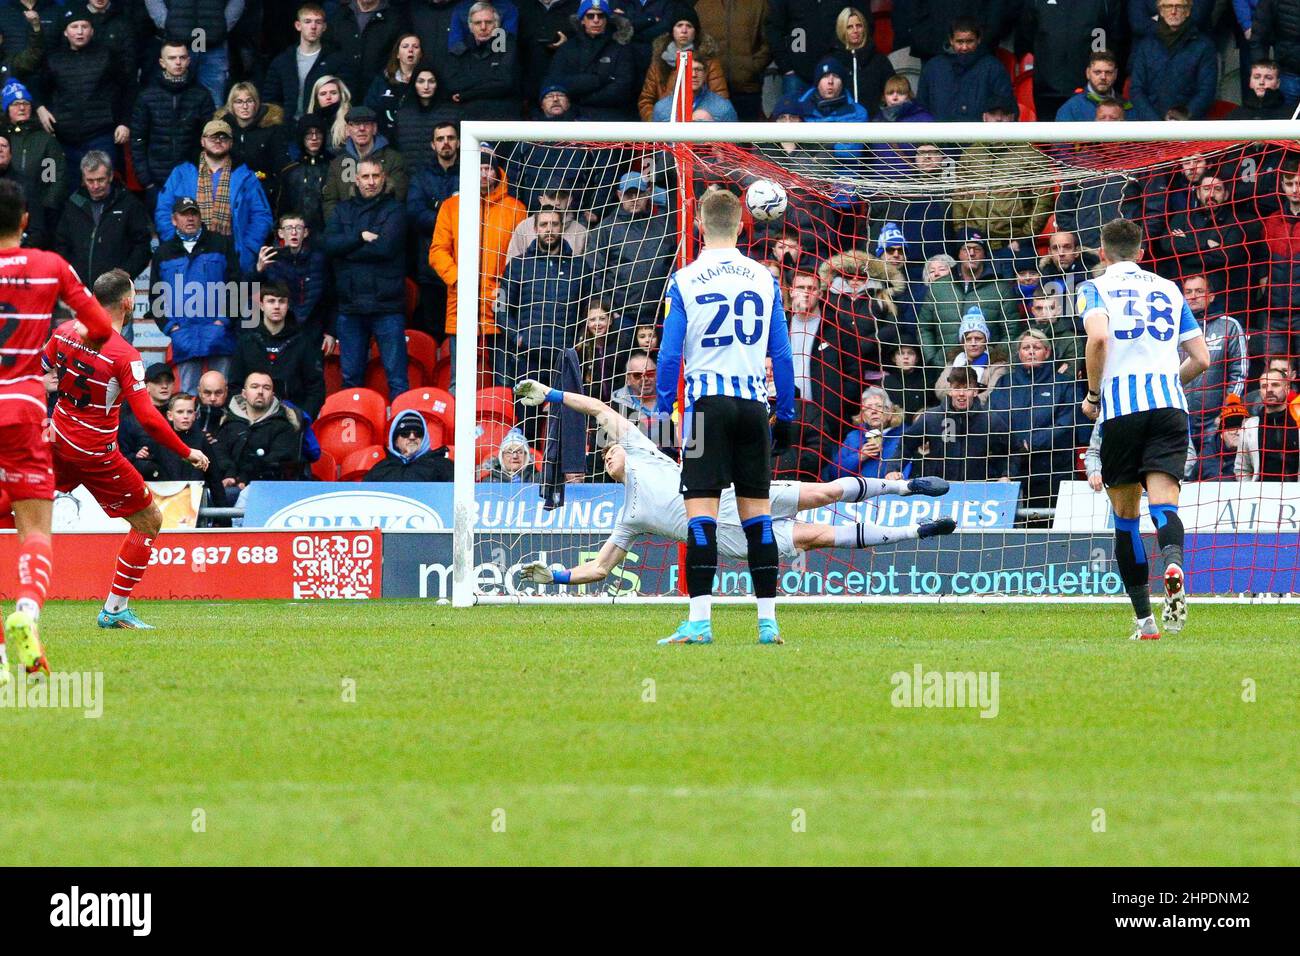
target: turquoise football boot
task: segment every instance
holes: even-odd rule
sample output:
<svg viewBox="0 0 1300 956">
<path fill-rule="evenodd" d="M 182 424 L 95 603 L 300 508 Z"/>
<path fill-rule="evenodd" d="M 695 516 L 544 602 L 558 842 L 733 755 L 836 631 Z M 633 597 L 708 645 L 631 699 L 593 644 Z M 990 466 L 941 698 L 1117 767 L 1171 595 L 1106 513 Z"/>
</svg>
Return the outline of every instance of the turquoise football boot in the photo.
<svg viewBox="0 0 1300 956">
<path fill-rule="evenodd" d="M 675 632 L 667 638 L 660 639 L 657 643 L 661 645 L 674 644 L 712 644 L 711 622 L 705 621 L 694 622 L 685 621 L 680 624 Z"/>
</svg>

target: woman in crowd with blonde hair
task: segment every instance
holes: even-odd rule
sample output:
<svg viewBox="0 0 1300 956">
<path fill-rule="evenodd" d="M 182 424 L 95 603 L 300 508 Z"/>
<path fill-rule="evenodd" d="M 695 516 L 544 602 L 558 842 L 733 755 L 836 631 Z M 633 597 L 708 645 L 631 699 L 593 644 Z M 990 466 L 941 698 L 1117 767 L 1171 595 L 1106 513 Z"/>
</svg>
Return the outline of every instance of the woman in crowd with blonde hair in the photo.
<svg viewBox="0 0 1300 956">
<path fill-rule="evenodd" d="M 352 95 L 345 83 L 338 76 L 321 76 L 312 87 L 306 112 L 311 113 L 318 113 L 325 118 L 327 131 L 326 146 L 331 155 L 336 154 L 342 147 L 347 138 L 346 123 L 346 116 L 352 104 Z"/>
<path fill-rule="evenodd" d="M 281 106 L 273 103 L 263 104 L 257 87 L 248 81 L 233 84 L 224 106 L 215 112 L 214 119 L 226 122 L 232 130 L 232 158 L 235 163 L 245 165 L 257 175 L 268 195 L 273 195 L 274 177 L 289 162 L 289 146 L 284 125 L 284 112 Z"/>
<path fill-rule="evenodd" d="M 845 6 L 836 19 L 836 33 L 839 43 L 829 54 L 843 65 L 845 72 L 845 88 L 851 97 L 871 112 L 882 102 L 886 82 L 896 72 L 888 57 L 880 53 L 875 47 L 870 20 L 860 9 Z"/>
</svg>

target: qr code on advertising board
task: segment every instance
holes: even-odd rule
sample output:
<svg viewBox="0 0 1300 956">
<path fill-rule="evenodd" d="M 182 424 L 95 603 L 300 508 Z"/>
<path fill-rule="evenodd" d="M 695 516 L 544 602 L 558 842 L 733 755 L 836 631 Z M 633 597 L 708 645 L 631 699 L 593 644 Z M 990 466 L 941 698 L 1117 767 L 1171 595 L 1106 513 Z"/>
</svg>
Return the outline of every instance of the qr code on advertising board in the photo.
<svg viewBox="0 0 1300 956">
<path fill-rule="evenodd" d="M 363 535 L 350 536 L 338 535 L 304 535 L 293 538 L 292 547 L 294 599 L 349 599 L 379 597 L 374 593 L 375 565 L 373 538 Z"/>
</svg>

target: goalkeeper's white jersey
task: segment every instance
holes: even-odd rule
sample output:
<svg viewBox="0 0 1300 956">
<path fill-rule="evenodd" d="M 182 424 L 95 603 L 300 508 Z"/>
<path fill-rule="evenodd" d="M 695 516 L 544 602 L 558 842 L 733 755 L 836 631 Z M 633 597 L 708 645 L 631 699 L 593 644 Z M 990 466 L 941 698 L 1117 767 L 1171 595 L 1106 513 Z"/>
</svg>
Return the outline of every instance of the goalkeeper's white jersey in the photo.
<svg viewBox="0 0 1300 956">
<path fill-rule="evenodd" d="M 686 541 L 687 518 L 684 500 L 680 492 L 681 468 L 663 453 L 639 429 L 631 428 L 624 433 L 621 441 L 627 456 L 624 476 L 625 502 L 609 540 L 624 551 L 628 551 L 637 537 L 651 535 L 675 541 Z M 774 534 L 783 557 L 794 556 L 791 518 L 797 513 L 798 482 L 773 482 L 771 493 Z M 740 522 L 733 488 L 722 491 L 719 510 L 717 539 L 719 555 L 735 559 L 746 559 L 747 541 Z"/>
<path fill-rule="evenodd" d="M 1109 332 L 1100 391 L 1101 396 L 1099 422 L 1134 413 L 1163 408 L 1188 409 L 1180 378 L 1179 344 L 1203 334 L 1176 284 L 1127 261 L 1109 265 L 1102 275 L 1081 285 L 1078 295 L 1078 313 L 1082 320 L 1091 310 L 1105 310 L 1109 320 Z"/>
</svg>

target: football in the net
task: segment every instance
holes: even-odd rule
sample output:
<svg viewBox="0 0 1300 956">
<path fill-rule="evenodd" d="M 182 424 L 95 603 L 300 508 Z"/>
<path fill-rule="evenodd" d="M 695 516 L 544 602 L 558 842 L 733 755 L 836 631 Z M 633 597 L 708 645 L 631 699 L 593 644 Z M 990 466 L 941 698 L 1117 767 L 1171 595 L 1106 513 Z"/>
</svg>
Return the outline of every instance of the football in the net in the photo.
<svg viewBox="0 0 1300 956">
<path fill-rule="evenodd" d="M 754 220 L 767 222 L 777 219 L 783 215 L 787 206 L 787 195 L 785 189 L 778 183 L 764 178 L 750 184 L 746 192 L 745 201 Z"/>
</svg>

